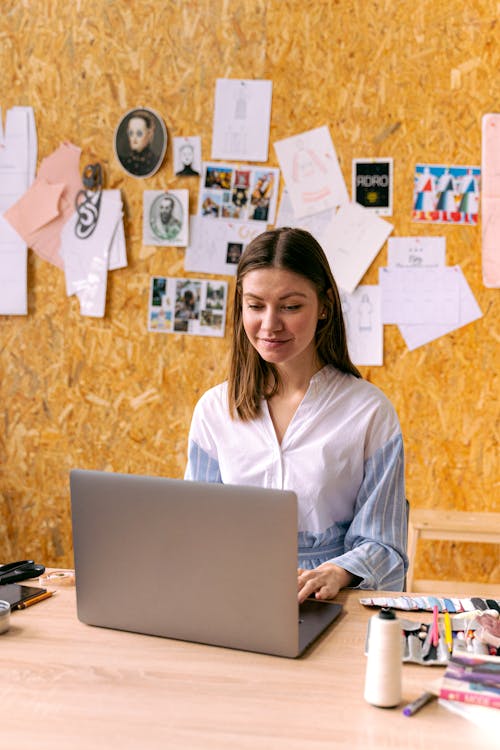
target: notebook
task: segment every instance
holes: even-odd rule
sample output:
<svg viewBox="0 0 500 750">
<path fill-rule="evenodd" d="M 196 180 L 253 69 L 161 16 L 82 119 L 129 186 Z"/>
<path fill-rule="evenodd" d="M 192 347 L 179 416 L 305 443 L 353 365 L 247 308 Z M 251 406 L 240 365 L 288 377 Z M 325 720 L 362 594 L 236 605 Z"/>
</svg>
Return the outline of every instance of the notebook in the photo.
<svg viewBox="0 0 500 750">
<path fill-rule="evenodd" d="M 342 605 L 310 599 L 299 607 L 297 601 L 297 500 L 295 492 L 76 469 L 70 472 L 71 506 L 78 619 L 87 624 L 140 633 L 288 657 L 298 657 L 341 613 Z"/>
</svg>

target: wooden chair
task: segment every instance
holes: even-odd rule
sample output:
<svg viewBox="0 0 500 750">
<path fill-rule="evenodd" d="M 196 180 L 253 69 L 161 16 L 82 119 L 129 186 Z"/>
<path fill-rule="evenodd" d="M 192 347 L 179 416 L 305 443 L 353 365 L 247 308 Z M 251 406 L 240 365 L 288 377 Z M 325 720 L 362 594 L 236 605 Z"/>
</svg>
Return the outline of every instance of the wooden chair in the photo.
<svg viewBox="0 0 500 750">
<path fill-rule="evenodd" d="M 500 545 L 500 513 L 481 512 L 475 513 L 456 511 L 411 509 L 409 514 L 408 547 L 409 569 L 407 575 L 406 586 L 407 592 L 422 593 L 438 593 L 459 595 L 477 588 L 477 596 L 500 598 L 500 584 L 488 584 L 480 582 L 446 581 L 423 579 L 415 579 L 414 574 L 414 566 L 418 543 L 419 539 L 429 539 L 445 541 L 460 541 L 482 543 L 495 543 Z"/>
</svg>

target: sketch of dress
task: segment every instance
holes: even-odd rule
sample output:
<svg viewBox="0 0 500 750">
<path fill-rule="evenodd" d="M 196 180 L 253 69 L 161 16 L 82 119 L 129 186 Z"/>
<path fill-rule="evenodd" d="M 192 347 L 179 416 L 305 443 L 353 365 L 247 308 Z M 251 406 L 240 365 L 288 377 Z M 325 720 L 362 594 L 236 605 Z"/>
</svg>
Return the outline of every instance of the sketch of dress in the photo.
<svg viewBox="0 0 500 750">
<path fill-rule="evenodd" d="M 238 120 L 245 120 L 247 116 L 247 105 L 245 84 L 242 82 L 241 86 L 239 90 L 238 95 L 236 100 L 234 117 Z"/>
<path fill-rule="evenodd" d="M 363 294 L 357 311 L 358 315 L 358 327 L 359 331 L 368 331 L 372 330 L 372 318 L 373 306 L 368 295 L 367 294 Z"/>
<path fill-rule="evenodd" d="M 297 143 L 297 150 L 293 158 L 293 165 L 292 176 L 294 181 L 299 183 L 309 179 L 315 175 L 317 171 L 324 174 L 327 170 L 314 150 L 309 148 L 305 148 L 301 139 Z"/>
</svg>

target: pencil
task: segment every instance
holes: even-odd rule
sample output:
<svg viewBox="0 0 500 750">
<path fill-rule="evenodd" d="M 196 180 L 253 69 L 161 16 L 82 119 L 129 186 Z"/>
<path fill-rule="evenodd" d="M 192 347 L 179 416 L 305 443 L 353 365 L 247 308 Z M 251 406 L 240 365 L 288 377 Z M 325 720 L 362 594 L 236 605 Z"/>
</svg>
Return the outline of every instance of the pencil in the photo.
<svg viewBox="0 0 500 750">
<path fill-rule="evenodd" d="M 445 639 L 448 647 L 448 651 L 451 653 L 453 649 L 453 640 L 451 623 L 451 619 L 448 611 L 445 611 L 444 616 Z"/>
<path fill-rule="evenodd" d="M 46 592 L 28 599 L 25 601 L 20 603 L 17 608 L 20 609 L 24 609 L 29 607 L 47 598 L 51 597 L 55 593 L 52 591 L 46 591 Z"/>
</svg>

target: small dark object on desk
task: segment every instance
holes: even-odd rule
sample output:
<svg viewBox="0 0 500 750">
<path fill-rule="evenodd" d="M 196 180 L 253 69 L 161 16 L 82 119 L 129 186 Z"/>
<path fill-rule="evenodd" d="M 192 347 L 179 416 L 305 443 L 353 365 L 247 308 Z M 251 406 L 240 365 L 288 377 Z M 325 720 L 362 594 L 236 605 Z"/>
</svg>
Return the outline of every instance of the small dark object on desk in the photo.
<svg viewBox="0 0 500 750">
<path fill-rule="evenodd" d="M 0 584 L 8 584 L 32 578 L 38 577 L 45 572 L 45 566 L 36 563 L 32 560 L 24 560 L 6 564 L 0 566 Z"/>
</svg>

